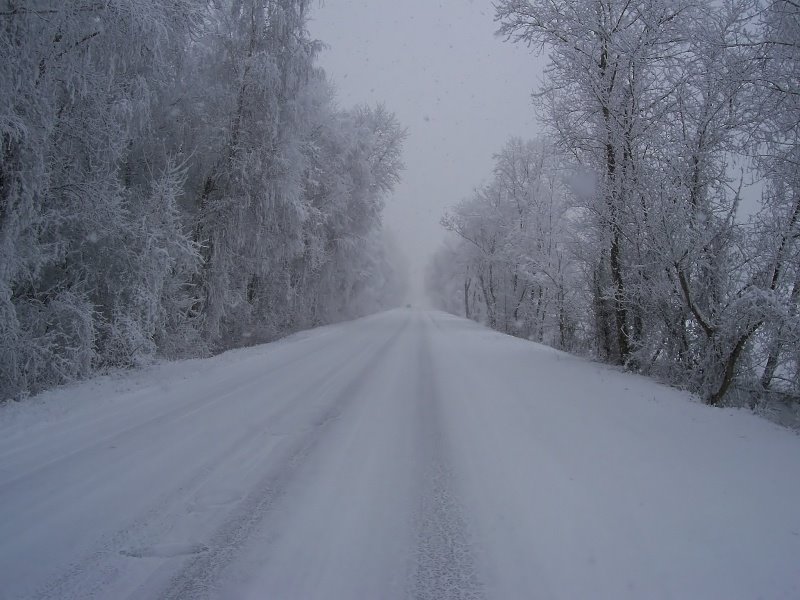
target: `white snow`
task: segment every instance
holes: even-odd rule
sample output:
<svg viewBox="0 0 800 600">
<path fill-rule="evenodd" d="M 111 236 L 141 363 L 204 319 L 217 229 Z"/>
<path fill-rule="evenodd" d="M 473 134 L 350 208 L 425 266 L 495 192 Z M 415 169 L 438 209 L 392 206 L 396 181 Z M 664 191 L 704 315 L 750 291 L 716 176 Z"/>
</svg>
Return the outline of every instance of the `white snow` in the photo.
<svg viewBox="0 0 800 600">
<path fill-rule="evenodd" d="M 168 363 L 67 387 L 0 409 L 0 598 L 501 598 L 798 598 L 800 591 L 800 437 L 745 412 L 707 408 L 682 392 L 535 344 L 494 333 L 468 321 L 436 312 L 397 310 L 208 359 Z"/>
</svg>

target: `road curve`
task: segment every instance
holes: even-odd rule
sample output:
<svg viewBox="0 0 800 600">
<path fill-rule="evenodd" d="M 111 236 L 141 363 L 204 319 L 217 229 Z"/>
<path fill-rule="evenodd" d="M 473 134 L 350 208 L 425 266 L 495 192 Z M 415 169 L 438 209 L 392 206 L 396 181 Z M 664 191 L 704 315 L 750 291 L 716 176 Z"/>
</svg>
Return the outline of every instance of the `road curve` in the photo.
<svg viewBox="0 0 800 600">
<path fill-rule="evenodd" d="M 301 334 L 280 342 L 202 360 L 173 363 L 59 390 L 0 416 L 0 598 L 235 598 L 256 599 L 713 598 L 800 597 L 800 515 L 800 482 L 786 474 L 800 468 L 799 437 L 747 414 L 705 408 L 677 391 L 531 343 L 491 332 L 473 323 L 441 313 L 402 309 Z"/>
</svg>

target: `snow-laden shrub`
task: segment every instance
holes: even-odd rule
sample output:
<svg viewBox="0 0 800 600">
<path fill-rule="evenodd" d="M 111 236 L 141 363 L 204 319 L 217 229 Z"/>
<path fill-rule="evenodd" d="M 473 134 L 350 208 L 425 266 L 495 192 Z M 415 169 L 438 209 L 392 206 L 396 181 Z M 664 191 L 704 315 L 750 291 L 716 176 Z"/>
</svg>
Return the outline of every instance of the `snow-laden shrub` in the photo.
<svg viewBox="0 0 800 600">
<path fill-rule="evenodd" d="M 15 304 L 3 303 L 0 333 L 4 342 L 0 351 L 0 399 L 15 399 L 43 389 L 84 377 L 91 373 L 95 355 L 95 338 L 94 307 L 84 295 L 69 291 L 61 291 L 49 298 L 24 300 Z"/>
</svg>

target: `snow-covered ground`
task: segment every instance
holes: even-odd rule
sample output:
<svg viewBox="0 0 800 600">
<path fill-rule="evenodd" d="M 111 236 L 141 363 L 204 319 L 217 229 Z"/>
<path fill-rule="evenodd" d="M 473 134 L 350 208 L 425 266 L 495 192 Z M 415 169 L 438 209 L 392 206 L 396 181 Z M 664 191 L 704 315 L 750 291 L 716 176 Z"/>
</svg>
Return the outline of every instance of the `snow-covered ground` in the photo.
<svg viewBox="0 0 800 600">
<path fill-rule="evenodd" d="M 496 334 L 465 320 L 434 312 L 398 310 L 209 359 L 176 362 L 67 387 L 0 410 L 0 598 L 250 598 L 254 599 L 529 598 L 800 598 L 800 436 L 744 412 L 709 409 L 675 390 L 531 343 Z"/>
</svg>

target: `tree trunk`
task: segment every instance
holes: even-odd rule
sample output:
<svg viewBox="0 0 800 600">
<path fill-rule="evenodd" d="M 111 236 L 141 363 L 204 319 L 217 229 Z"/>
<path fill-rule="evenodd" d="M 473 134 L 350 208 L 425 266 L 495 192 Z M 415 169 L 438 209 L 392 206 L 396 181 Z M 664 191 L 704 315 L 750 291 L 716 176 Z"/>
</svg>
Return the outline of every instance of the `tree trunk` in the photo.
<svg viewBox="0 0 800 600">
<path fill-rule="evenodd" d="M 469 291 L 471 283 L 471 278 L 465 276 L 464 283 L 464 295 L 465 317 L 469 320 L 471 317 L 470 311 L 469 296 Z"/>
<path fill-rule="evenodd" d="M 627 329 L 627 312 L 625 307 L 624 286 L 620 256 L 621 249 L 620 246 L 621 237 L 617 226 L 613 226 L 614 231 L 612 237 L 612 241 L 610 251 L 610 263 L 612 280 L 614 287 L 614 311 L 617 341 L 619 353 L 619 364 L 625 364 L 629 358 L 630 350 Z"/>
<path fill-rule="evenodd" d="M 766 365 L 761 378 L 761 385 L 765 390 L 769 389 L 779 362 L 780 355 L 783 349 L 783 343 L 782 339 L 783 327 L 779 325 L 775 333 L 770 348 Z M 788 313 L 789 320 L 794 319 L 797 313 L 798 301 L 800 298 L 800 272 L 798 272 L 790 295 Z"/>
<path fill-rule="evenodd" d="M 721 406 L 725 395 L 726 395 L 734 379 L 737 363 L 746 344 L 752 334 L 757 328 L 757 326 L 741 336 L 737 341 L 733 349 L 726 360 L 722 380 L 717 390 L 706 399 L 706 404 L 713 406 Z"/>
<path fill-rule="evenodd" d="M 487 318 L 489 327 L 496 330 L 496 319 L 495 308 L 493 298 L 493 293 L 491 289 L 491 282 L 488 287 L 484 277 L 482 273 L 479 276 L 479 280 L 484 298 L 484 303 L 487 310 Z"/>
</svg>

